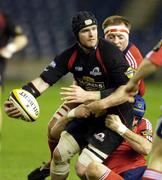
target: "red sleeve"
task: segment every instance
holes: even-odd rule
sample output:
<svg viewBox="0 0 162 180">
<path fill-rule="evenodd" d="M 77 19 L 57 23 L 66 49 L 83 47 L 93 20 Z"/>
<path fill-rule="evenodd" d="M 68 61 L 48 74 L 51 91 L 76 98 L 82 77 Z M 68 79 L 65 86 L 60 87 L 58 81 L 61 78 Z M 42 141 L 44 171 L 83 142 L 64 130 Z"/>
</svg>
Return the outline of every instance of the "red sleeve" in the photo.
<svg viewBox="0 0 162 180">
<path fill-rule="evenodd" d="M 138 48 L 134 45 L 133 44 L 129 50 L 135 60 L 137 64 L 137 68 L 139 66 L 143 59 L 143 57 Z"/>
<path fill-rule="evenodd" d="M 131 67 L 134 67 L 132 68 L 137 69 L 142 61 L 143 59 L 143 57 L 138 48 L 133 44 L 128 51 L 127 56 L 127 60 L 131 62 L 129 63 Z M 139 94 L 140 96 L 144 96 L 145 90 L 144 80 L 140 80 L 139 83 Z"/>
<path fill-rule="evenodd" d="M 162 46 L 157 50 L 159 51 L 151 51 L 146 57 L 150 59 L 150 61 L 159 66 L 162 66 Z"/>
</svg>

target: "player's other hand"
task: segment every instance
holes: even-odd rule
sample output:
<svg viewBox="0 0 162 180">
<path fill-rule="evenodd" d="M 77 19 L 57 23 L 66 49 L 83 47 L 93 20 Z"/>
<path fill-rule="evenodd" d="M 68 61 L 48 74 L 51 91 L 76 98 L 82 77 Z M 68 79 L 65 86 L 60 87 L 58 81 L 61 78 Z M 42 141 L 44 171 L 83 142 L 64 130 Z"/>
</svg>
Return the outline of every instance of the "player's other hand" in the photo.
<svg viewBox="0 0 162 180">
<path fill-rule="evenodd" d="M 75 85 L 71 85 L 70 87 L 63 87 L 61 88 L 62 92 L 60 94 L 64 97 L 60 99 L 63 100 L 64 100 L 66 104 L 69 103 L 84 103 L 89 99 L 89 95 L 88 92 L 83 89 L 79 86 Z"/>
<path fill-rule="evenodd" d="M 111 114 L 113 115 L 107 115 L 105 122 L 105 126 L 116 132 L 118 131 L 119 125 L 120 127 L 122 123 L 120 117 L 117 115 Z"/>
<path fill-rule="evenodd" d="M 18 109 L 14 106 L 12 102 L 7 100 L 7 101 L 4 102 L 4 111 L 9 117 L 14 118 L 20 118 L 22 115 Z"/>
</svg>

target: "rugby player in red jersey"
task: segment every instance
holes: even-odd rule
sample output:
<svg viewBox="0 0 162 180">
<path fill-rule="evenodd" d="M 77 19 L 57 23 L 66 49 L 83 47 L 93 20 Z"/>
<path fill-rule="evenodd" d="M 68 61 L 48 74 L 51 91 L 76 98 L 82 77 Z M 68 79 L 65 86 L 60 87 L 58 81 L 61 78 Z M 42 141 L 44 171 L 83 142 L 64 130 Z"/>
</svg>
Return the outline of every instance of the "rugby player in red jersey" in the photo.
<svg viewBox="0 0 162 180">
<path fill-rule="evenodd" d="M 93 180 L 106 180 L 117 179 L 132 180 L 130 179 L 137 180 L 141 180 L 144 172 L 146 168 L 146 161 L 144 156 L 149 154 L 151 150 L 152 144 L 152 126 L 148 119 L 147 119 L 143 117 L 145 112 L 145 104 L 144 99 L 137 95 L 135 98 L 134 109 L 135 115 L 133 127 L 132 131 L 124 128 L 123 124 L 121 122 L 119 117 L 115 115 L 108 115 L 106 119 L 106 126 L 112 130 L 118 133 L 124 137 L 124 141 L 123 142 L 107 159 L 102 165 L 98 163 L 94 162 L 89 165 L 87 169 L 87 173 L 88 179 Z M 120 132 L 118 127 L 121 126 L 121 128 L 125 129 L 124 132 Z"/>
<path fill-rule="evenodd" d="M 116 105 L 124 102 L 127 101 L 133 102 L 134 100 L 134 96 L 137 92 L 138 86 L 138 81 L 157 71 L 162 65 L 162 40 L 160 40 L 160 41 L 146 56 L 133 77 L 127 84 L 127 85 L 117 89 L 117 90 L 108 97 L 100 101 L 96 102 L 92 102 L 89 106 L 90 111 L 95 113 L 97 110 L 98 112 L 97 113 L 99 113 L 110 106 Z M 145 172 L 143 176 L 143 180 L 161 180 L 162 178 L 162 126 L 162 118 L 160 117 L 158 121 L 155 133 L 155 137 L 153 142 L 153 146 L 151 154 L 151 157 L 148 164 L 148 168 Z"/>
</svg>

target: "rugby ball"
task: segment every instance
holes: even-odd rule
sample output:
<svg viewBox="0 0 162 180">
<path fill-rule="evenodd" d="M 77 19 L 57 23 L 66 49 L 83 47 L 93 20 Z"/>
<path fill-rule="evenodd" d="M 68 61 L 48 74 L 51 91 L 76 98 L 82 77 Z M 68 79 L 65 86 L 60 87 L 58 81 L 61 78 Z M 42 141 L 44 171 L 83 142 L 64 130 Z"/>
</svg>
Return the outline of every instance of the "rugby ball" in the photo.
<svg viewBox="0 0 162 180">
<path fill-rule="evenodd" d="M 27 91 L 22 89 L 15 89 L 11 91 L 9 98 L 9 100 L 13 102 L 14 106 L 20 111 L 22 115 L 21 119 L 27 121 L 27 122 L 31 122 L 35 121 L 38 117 L 40 113 L 40 111 L 39 106 L 37 101 L 33 95 Z"/>
</svg>

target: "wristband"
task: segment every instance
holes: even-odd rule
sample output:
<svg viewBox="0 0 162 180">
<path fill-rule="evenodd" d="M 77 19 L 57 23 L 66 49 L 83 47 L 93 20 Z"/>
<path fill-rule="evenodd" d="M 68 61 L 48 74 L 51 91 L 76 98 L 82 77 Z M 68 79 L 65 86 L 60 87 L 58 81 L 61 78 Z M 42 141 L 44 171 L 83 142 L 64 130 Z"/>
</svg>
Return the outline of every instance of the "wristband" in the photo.
<svg viewBox="0 0 162 180">
<path fill-rule="evenodd" d="M 67 117 L 70 121 L 71 120 L 75 117 L 75 112 L 76 108 L 75 108 L 71 110 L 70 110 L 67 115 Z"/>
<path fill-rule="evenodd" d="M 36 88 L 33 84 L 34 83 L 30 82 L 28 84 L 23 86 L 22 89 L 26 90 L 27 91 L 32 94 L 35 98 L 39 97 L 41 94 Z"/>
<path fill-rule="evenodd" d="M 122 124 L 118 127 L 117 132 L 117 133 L 121 135 L 122 137 L 124 135 L 128 128 L 124 125 Z"/>
</svg>

